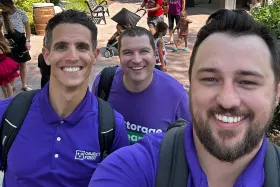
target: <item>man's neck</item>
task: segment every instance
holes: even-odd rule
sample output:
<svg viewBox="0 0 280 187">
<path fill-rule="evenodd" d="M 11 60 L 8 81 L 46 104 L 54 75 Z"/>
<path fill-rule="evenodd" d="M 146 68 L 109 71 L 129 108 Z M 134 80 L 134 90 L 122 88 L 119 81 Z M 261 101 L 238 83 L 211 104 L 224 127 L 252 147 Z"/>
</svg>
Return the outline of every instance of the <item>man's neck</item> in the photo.
<svg viewBox="0 0 280 187">
<path fill-rule="evenodd" d="M 49 91 L 49 97 L 50 103 L 53 108 L 59 117 L 64 118 L 68 117 L 78 106 L 81 103 L 85 96 L 87 92 L 87 84 L 82 85 L 77 88 L 70 89 L 65 88 L 62 86 L 51 81 L 50 80 Z"/>
<path fill-rule="evenodd" d="M 259 146 L 256 148 L 250 153 L 245 156 L 244 156 L 233 163 L 226 162 L 222 162 L 210 154 L 204 147 L 201 143 L 196 135 L 196 134 L 193 130 L 193 134 L 195 146 L 199 162 L 203 171 L 204 171 L 207 176 L 208 181 L 208 185 L 211 187 L 220 186 L 226 187 L 230 187 L 234 186 L 235 183 L 238 178 L 246 168 L 255 156 L 259 150 L 261 146 L 263 141 L 261 141 Z"/>
<path fill-rule="evenodd" d="M 140 82 L 140 81 L 138 82 L 129 80 L 124 74 L 123 76 L 123 83 L 126 89 L 131 92 L 141 92 L 145 90 L 151 83 L 153 79 L 153 74 L 150 76 L 145 80 Z"/>
</svg>

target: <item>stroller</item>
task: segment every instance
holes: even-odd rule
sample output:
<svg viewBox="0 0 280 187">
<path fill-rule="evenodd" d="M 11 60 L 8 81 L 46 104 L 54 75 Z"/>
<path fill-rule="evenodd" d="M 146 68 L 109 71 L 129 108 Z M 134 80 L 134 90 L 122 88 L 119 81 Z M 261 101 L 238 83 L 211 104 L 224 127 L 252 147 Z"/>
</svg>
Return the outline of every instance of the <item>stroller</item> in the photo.
<svg viewBox="0 0 280 187">
<path fill-rule="evenodd" d="M 111 19 L 116 22 L 123 27 L 124 30 L 127 29 L 131 28 L 136 26 L 140 19 L 146 14 L 146 10 L 144 9 L 140 9 L 134 13 L 124 8 L 114 16 Z M 115 38 L 114 40 L 109 40 L 106 46 L 106 49 L 104 55 L 107 58 L 114 56 L 114 49 L 118 49 L 118 42 Z M 144 11 L 144 12 L 140 17 L 137 13 L 140 11 Z M 111 37 L 112 38 L 116 33 Z"/>
</svg>

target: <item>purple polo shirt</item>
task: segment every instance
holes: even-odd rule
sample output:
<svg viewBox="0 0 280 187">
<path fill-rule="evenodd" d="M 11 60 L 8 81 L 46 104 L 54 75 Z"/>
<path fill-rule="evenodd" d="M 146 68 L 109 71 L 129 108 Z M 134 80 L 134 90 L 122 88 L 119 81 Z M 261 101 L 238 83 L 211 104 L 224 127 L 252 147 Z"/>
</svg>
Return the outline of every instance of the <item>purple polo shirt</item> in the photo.
<svg viewBox="0 0 280 187">
<path fill-rule="evenodd" d="M 107 187 L 154 187 L 158 164 L 158 156 L 160 145 L 164 135 L 162 132 L 158 134 L 149 134 L 132 146 L 122 148 L 111 155 L 99 165 L 91 180 L 89 187 L 94 187 L 98 186 Z M 189 125 L 185 131 L 185 141 L 187 160 L 190 171 L 190 173 L 187 187 L 208 187 L 207 177 L 201 168 L 197 157 L 192 134 L 192 125 Z M 264 142 L 259 151 L 255 157 L 244 171 L 239 177 L 234 187 L 261 187 L 264 182 L 264 167 L 263 169 L 266 146 L 266 138 L 264 138 Z"/>
<path fill-rule="evenodd" d="M 36 187 L 40 186 L 53 187 L 69 186 L 74 187 L 79 187 L 88 186 L 91 177 L 97 166 L 100 161 L 100 150 L 98 136 L 98 102 L 95 96 L 88 90 L 85 97 L 72 114 L 65 118 L 60 118 L 53 109 L 49 101 L 49 84 L 48 84 L 34 96 L 33 102 L 22 126 L 12 145 L 8 155 L 8 167 L 5 173 L 3 186 L 12 187 Z M 115 134 L 115 139 L 111 150 L 114 151 L 129 144 L 123 117 L 119 113 L 115 112 L 116 129 Z M 1 119 L 11 99 L 0 101 L 0 119 Z"/>
<path fill-rule="evenodd" d="M 189 98 L 187 93 L 184 89 L 183 85 L 171 76 L 159 70 L 155 69 L 153 75 L 153 79 L 150 85 L 145 90 L 136 93 L 128 91 L 123 84 L 123 72 L 120 66 L 116 71 L 109 96 L 108 101 L 113 107 L 116 110 L 123 115 L 126 125 L 129 138 L 132 144 L 143 138 L 146 133 L 158 133 L 165 132 L 169 126 L 171 124 L 179 118 L 182 118 L 191 123 L 191 118 L 189 110 Z M 92 92 L 97 95 L 99 80 L 100 82 L 100 74 L 98 74 L 95 80 L 92 88 Z"/>
</svg>

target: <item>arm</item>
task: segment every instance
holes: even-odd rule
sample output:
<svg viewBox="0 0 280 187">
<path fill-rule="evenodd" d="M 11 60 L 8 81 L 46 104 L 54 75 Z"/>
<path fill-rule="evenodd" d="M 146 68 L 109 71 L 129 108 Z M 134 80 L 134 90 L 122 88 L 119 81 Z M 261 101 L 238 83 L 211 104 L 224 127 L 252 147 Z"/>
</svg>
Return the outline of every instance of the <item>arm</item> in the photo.
<svg viewBox="0 0 280 187">
<path fill-rule="evenodd" d="M 176 121 L 178 118 L 182 118 L 184 119 L 190 123 L 192 120 L 191 121 L 191 116 L 189 106 L 190 108 L 189 103 L 189 98 L 187 93 L 185 91 L 185 94 L 183 96 L 181 101 L 180 102 L 176 111 Z"/>
<path fill-rule="evenodd" d="M 175 33 L 176 30 L 179 29 L 180 23 L 178 23 L 173 30 L 172 33 Z"/>
<path fill-rule="evenodd" d="M 26 47 L 29 51 L 31 47 L 30 43 L 31 31 L 31 30 L 29 22 L 28 21 L 24 23 L 26 34 Z"/>
<path fill-rule="evenodd" d="M 128 146 L 120 149 L 110 155 L 100 164 L 98 166 L 93 175 L 89 184 L 89 187 L 150 187 L 154 186 L 156 176 L 158 160 L 158 153 L 161 141 L 164 135 L 163 133 L 158 134 L 156 133 L 147 135 L 137 143 L 131 146 Z"/>
<path fill-rule="evenodd" d="M 167 69 L 164 62 L 164 58 L 162 50 L 163 50 L 163 44 L 162 40 L 159 39 L 157 43 L 158 50 L 159 56 L 159 60 L 160 58 L 161 64 L 162 66 L 164 71 L 167 71 Z"/>
<path fill-rule="evenodd" d="M 153 8 L 148 9 L 146 10 L 152 12 L 157 11 L 162 8 L 162 0 L 157 0 L 156 2 L 156 6 Z"/>
<path fill-rule="evenodd" d="M 188 23 L 192 23 L 192 20 L 188 19 L 187 20 Z"/>
<path fill-rule="evenodd" d="M 182 11 L 186 10 L 185 9 L 186 4 L 186 0 L 181 0 L 182 5 L 181 3 L 182 7 Z"/>
<path fill-rule="evenodd" d="M 115 110 L 115 120 L 116 124 L 115 129 L 115 135 L 114 142 L 110 151 L 111 153 L 123 147 L 128 146 L 130 145 L 126 129 L 126 127 L 123 116 L 117 112 Z"/>
<path fill-rule="evenodd" d="M 5 41 L 5 38 L 2 32 L 2 29 L 3 25 L 1 21 L 0 26 L 0 41 Z"/>
</svg>

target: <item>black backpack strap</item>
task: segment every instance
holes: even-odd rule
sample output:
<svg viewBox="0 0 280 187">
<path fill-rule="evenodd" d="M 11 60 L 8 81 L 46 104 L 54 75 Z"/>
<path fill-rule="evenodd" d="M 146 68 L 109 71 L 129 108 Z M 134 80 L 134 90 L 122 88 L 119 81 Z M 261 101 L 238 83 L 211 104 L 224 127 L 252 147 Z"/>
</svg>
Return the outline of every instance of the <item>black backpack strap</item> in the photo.
<svg viewBox="0 0 280 187">
<path fill-rule="evenodd" d="M 111 67 L 107 67 L 103 69 L 100 76 L 100 80 L 98 86 L 98 91 L 97 96 L 102 99 L 106 101 L 107 101 L 109 96 L 112 84 L 114 77 L 116 71 L 119 66 L 115 66 Z"/>
<path fill-rule="evenodd" d="M 97 97 L 98 101 L 99 109 L 99 137 L 100 151 L 102 160 L 106 158 L 111 152 L 111 148 L 113 144 L 115 136 L 115 114 L 113 109 L 110 104 L 101 99 Z"/>
<path fill-rule="evenodd" d="M 280 185 L 280 148 L 269 141 L 267 141 L 267 145 L 265 159 L 264 163 L 265 175 L 264 187 L 279 187 Z"/>
<path fill-rule="evenodd" d="M 184 119 L 178 119 L 166 133 L 162 141 L 159 153 L 159 164 L 156 177 L 156 183 L 155 187 L 187 187 L 189 171 L 186 159 L 184 141 L 184 134 L 187 123 Z"/>
<path fill-rule="evenodd" d="M 32 103 L 33 98 L 35 94 L 36 94 L 38 90 L 31 90 L 33 91 L 29 91 L 23 92 L 15 96 L 10 103 L 3 116 L 2 119 L 0 131 L 1 135 L 2 149 L 2 162 L 1 169 L 2 171 L 6 171 L 7 165 L 7 156 L 10 148 L 27 114 Z"/>
</svg>

